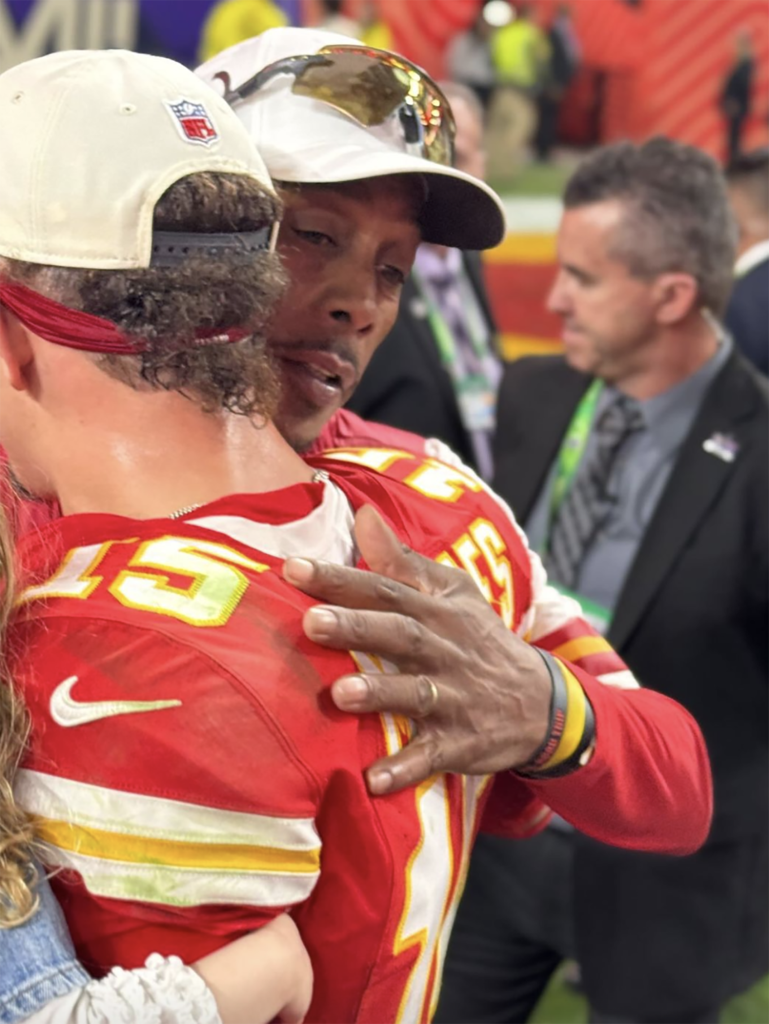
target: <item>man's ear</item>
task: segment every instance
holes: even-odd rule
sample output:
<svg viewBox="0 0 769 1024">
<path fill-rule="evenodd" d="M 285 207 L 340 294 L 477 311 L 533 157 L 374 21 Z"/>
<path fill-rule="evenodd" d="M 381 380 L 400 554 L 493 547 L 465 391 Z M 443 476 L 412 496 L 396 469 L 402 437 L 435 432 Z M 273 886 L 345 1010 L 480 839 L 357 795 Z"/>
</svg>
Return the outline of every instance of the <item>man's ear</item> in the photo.
<svg viewBox="0 0 769 1024">
<path fill-rule="evenodd" d="M 699 296 L 699 290 L 695 278 L 688 274 L 672 272 L 659 275 L 654 283 L 654 297 L 656 301 L 656 316 L 659 323 L 666 326 L 672 326 L 684 320 L 697 305 Z"/>
<path fill-rule="evenodd" d="M 21 323 L 6 309 L 0 305 L 0 371 L 13 390 L 24 391 L 28 390 L 29 384 L 28 370 L 34 358 L 28 333 Z"/>
</svg>

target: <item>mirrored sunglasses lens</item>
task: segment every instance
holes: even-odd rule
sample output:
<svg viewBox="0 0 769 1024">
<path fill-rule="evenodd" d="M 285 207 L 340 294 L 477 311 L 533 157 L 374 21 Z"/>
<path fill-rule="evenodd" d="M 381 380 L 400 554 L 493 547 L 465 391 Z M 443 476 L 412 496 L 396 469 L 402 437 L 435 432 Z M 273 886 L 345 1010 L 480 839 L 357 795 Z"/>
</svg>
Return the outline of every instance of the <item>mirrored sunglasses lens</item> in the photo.
<svg viewBox="0 0 769 1024">
<path fill-rule="evenodd" d="M 297 75 L 293 89 L 296 94 L 317 98 L 333 105 L 352 116 L 364 126 L 369 127 L 380 124 L 398 108 L 408 94 L 409 86 L 402 73 L 368 58 L 355 55 L 329 58 L 334 62 L 323 66 L 309 66 Z"/>
<path fill-rule="evenodd" d="M 415 68 L 413 69 L 365 54 L 347 52 L 328 54 L 328 63 L 308 65 L 296 74 L 293 93 L 326 102 L 368 128 L 382 124 L 407 103 L 421 122 L 421 142 L 424 156 L 434 162 L 450 165 L 453 127 L 450 109 L 433 84 Z"/>
</svg>

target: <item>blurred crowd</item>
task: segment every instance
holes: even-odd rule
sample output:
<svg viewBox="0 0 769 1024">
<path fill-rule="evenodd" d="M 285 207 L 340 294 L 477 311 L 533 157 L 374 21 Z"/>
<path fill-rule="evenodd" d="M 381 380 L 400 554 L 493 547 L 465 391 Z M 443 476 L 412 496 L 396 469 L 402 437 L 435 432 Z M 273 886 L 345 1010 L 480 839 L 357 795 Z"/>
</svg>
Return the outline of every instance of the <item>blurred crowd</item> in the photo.
<svg viewBox="0 0 769 1024">
<path fill-rule="evenodd" d="M 457 35 L 450 45 L 447 54 L 449 71 L 454 79 L 474 88 L 488 113 L 493 167 L 515 167 L 526 159 L 532 146 L 537 159 L 544 162 L 550 158 L 556 140 L 560 104 L 580 65 L 581 50 L 568 3 L 560 5 L 548 29 L 544 29 L 535 21 L 530 5 L 524 3 L 514 6 L 501 0 L 491 0 L 481 6 L 475 20 L 468 30 Z"/>
</svg>

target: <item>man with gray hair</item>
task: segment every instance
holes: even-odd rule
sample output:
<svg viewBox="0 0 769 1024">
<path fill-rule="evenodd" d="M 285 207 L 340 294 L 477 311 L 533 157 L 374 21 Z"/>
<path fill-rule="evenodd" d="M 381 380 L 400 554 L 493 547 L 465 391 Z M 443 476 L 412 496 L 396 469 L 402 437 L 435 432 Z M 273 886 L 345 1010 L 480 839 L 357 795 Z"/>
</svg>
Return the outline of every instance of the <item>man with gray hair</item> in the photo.
<svg viewBox="0 0 769 1024">
<path fill-rule="evenodd" d="M 693 148 L 659 137 L 641 146 L 625 143 L 603 148 L 582 164 L 567 186 L 558 242 L 559 269 L 548 304 L 563 319 L 564 356 L 522 359 L 506 368 L 499 401 L 496 488 L 511 504 L 558 586 L 579 596 L 597 625 L 644 685 L 676 698 L 692 712 L 706 736 L 714 774 L 715 818 L 708 842 L 687 859 L 613 851 L 567 828 L 565 822 L 519 844 L 482 836 L 474 856 L 447 961 L 446 980 L 438 1021 L 525 1021 L 561 958 L 577 955 L 594 1021 L 716 1021 L 724 1002 L 767 971 L 767 646 L 767 441 L 767 386 L 734 349 L 720 322 L 731 290 L 734 246 L 724 181 L 713 159 Z"/>
</svg>

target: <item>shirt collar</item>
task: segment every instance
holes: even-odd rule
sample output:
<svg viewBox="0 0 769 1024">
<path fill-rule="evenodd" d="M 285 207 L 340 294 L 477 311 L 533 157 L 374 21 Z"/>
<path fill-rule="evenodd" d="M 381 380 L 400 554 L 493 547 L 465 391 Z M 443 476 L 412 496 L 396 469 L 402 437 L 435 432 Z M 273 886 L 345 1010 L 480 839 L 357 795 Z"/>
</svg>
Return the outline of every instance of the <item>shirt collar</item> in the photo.
<svg viewBox="0 0 769 1024">
<path fill-rule="evenodd" d="M 729 334 L 718 325 L 714 325 L 719 343 L 717 350 L 705 364 L 684 380 L 658 395 L 638 403 L 646 428 L 659 449 L 664 452 L 670 452 L 679 447 L 692 425 L 707 391 L 731 354 L 733 343 Z M 618 390 L 609 384 L 601 394 L 596 412 L 596 420 L 604 410 L 619 394 Z"/>
<path fill-rule="evenodd" d="M 734 271 L 736 278 L 742 277 L 755 267 L 769 258 L 769 238 L 751 246 L 740 255 L 735 264 Z"/>
</svg>

